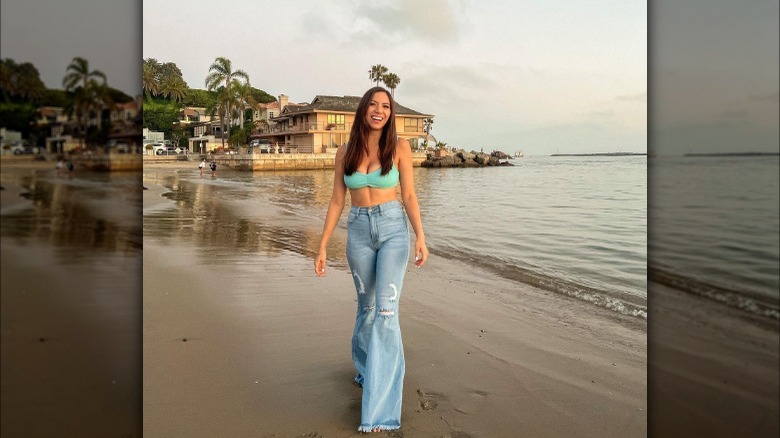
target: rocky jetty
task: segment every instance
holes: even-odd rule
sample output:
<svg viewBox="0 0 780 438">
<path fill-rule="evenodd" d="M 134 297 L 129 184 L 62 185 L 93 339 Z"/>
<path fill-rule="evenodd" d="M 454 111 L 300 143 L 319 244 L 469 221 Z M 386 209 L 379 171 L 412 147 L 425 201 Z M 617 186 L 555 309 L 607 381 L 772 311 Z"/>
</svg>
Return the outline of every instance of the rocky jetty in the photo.
<svg viewBox="0 0 780 438">
<path fill-rule="evenodd" d="M 434 153 L 429 153 L 426 160 L 421 163 L 422 167 L 436 168 L 443 167 L 474 167 L 497 166 L 513 166 L 509 161 L 512 157 L 501 151 L 494 151 L 490 154 L 475 151 L 467 152 L 464 150 L 458 150 L 454 152 L 448 152 L 444 157 L 439 157 Z"/>
</svg>

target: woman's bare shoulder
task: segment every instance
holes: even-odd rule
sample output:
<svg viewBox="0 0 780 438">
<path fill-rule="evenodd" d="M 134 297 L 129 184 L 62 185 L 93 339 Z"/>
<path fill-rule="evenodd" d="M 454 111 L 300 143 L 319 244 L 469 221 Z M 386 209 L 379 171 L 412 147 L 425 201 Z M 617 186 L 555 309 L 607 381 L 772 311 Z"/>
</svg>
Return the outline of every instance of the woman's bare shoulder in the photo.
<svg viewBox="0 0 780 438">
<path fill-rule="evenodd" d="M 404 153 L 411 152 L 411 148 L 409 143 L 407 139 L 403 138 L 399 138 L 396 143 L 396 153 Z"/>
</svg>

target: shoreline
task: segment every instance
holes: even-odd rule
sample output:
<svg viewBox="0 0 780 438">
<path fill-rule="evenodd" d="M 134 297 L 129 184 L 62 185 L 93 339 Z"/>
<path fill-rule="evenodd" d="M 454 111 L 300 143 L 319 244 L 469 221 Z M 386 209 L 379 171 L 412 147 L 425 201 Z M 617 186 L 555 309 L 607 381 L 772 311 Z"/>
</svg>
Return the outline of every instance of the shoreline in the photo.
<svg viewBox="0 0 780 438">
<path fill-rule="evenodd" d="M 144 430 L 154 437 L 173 433 L 210 434 L 228 429 L 235 436 L 248 436 L 251 430 L 288 437 L 315 432 L 325 436 L 358 436 L 360 391 L 350 384 L 353 371 L 348 350 L 354 318 L 354 285 L 348 270 L 331 266 L 327 277 L 319 279 L 310 270 L 310 258 L 290 252 L 258 257 L 263 261 L 247 269 L 234 265 L 221 265 L 219 271 L 205 269 L 196 246 L 174 244 L 145 240 L 144 273 Z M 408 268 L 400 311 L 407 363 L 401 430 L 414 436 L 437 436 L 459 433 L 463 436 L 511 436 L 518 427 L 534 436 L 644 436 L 646 431 L 646 332 L 583 311 L 585 304 L 506 280 L 452 281 L 452 274 L 479 274 L 478 270 L 466 264 L 434 259 L 423 269 Z M 207 421 L 196 414 L 204 411 L 218 414 Z"/>
<path fill-rule="evenodd" d="M 345 262 L 330 258 L 328 276 L 319 279 L 311 271 L 310 236 L 319 233 L 319 226 L 297 222 L 294 231 L 278 230 L 258 217 L 257 224 L 240 225 L 241 234 L 206 222 L 203 214 L 218 214 L 223 220 L 233 217 L 223 210 L 242 206 L 220 204 L 211 198 L 199 200 L 190 218 L 166 210 L 176 202 L 163 194 L 169 190 L 159 184 L 162 175 L 181 169 L 197 169 L 177 164 L 160 165 L 144 178 L 144 205 L 147 228 L 144 243 L 144 432 L 152 436 L 229 434 L 233 436 L 358 436 L 360 390 L 351 385 L 353 372 L 349 348 L 355 309 L 354 283 Z M 410 436 L 516 436 L 516 432 L 533 436 L 645 436 L 647 431 L 647 346 L 646 323 L 627 323 L 612 312 L 582 301 L 489 274 L 479 266 L 434 256 L 422 270 L 409 265 L 399 311 L 407 362 L 401 432 Z M 337 227 L 331 244 L 342 244 L 346 231 Z M 251 214 L 278 217 L 262 209 Z M 307 235 L 299 241 L 293 234 Z"/>
</svg>

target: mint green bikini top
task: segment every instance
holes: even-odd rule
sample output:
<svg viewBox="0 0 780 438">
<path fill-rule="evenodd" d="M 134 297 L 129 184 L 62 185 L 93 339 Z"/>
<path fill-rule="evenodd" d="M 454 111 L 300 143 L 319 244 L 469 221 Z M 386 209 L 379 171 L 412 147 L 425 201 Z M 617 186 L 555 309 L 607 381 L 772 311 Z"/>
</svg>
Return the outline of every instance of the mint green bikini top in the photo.
<svg viewBox="0 0 780 438">
<path fill-rule="evenodd" d="M 367 174 L 355 171 L 350 175 L 344 174 L 344 182 L 349 189 L 358 189 L 366 187 L 379 188 L 391 188 L 396 186 L 399 181 L 399 173 L 394 163 L 393 164 L 392 169 L 385 175 L 381 175 L 381 167 Z"/>
</svg>

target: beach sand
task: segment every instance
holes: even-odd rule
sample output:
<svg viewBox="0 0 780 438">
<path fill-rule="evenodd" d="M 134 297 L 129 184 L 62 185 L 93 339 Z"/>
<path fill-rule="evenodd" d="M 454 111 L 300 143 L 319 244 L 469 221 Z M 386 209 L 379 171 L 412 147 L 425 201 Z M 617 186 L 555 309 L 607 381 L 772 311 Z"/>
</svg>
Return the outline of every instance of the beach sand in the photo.
<svg viewBox="0 0 780 438">
<path fill-rule="evenodd" d="M 649 427 L 650 435 L 660 437 L 678 436 L 735 437 L 777 437 L 780 433 L 780 376 L 778 372 L 780 341 L 777 321 L 749 315 L 737 309 L 650 282 L 649 377 L 648 400 L 650 404 Z"/>
<path fill-rule="evenodd" d="M 144 236 L 144 436 L 359 437 L 361 390 L 351 384 L 354 375 L 350 343 L 356 308 L 355 286 L 347 269 L 333 262 L 325 279 L 314 276 L 312 256 L 299 248 L 281 249 L 259 245 L 255 250 L 198 244 L 172 231 L 170 237 Z M 551 436 L 631 437 L 647 435 L 646 322 L 492 275 L 466 264 L 432 257 L 422 270 L 409 265 L 399 311 L 405 349 L 406 369 L 401 430 L 378 436 L 433 437 L 482 437 Z M 160 196 L 167 189 L 145 181 L 144 210 L 157 211 L 171 201 Z M 332 242 L 344 242 L 339 228 Z"/>
<path fill-rule="evenodd" d="M 4 437 L 103 436 L 133 437 L 141 435 L 141 251 L 137 243 L 127 242 L 134 226 L 140 228 L 139 209 L 124 201 L 91 196 L 102 191 L 102 184 L 87 185 L 79 178 L 57 177 L 52 163 L 29 161 L 8 162 L 4 158 L 2 165 L 0 204 L 2 219 L 0 318 L 0 365 L 1 369 L 0 432 Z"/>
<path fill-rule="evenodd" d="M 351 385 L 350 339 L 356 304 L 351 276 L 344 270 L 332 269 L 326 278 L 315 278 L 307 258 L 285 253 L 270 259 L 259 256 L 249 279 L 245 267 L 210 267 L 192 249 L 145 242 L 144 255 L 144 436 L 312 436 L 339 437 L 354 436 L 359 422 L 360 390 Z M 407 273 L 400 311 L 407 366 L 402 419 L 404 436 L 601 436 L 644 436 L 646 432 L 646 359 L 644 331 L 597 314 L 599 309 L 583 309 L 583 304 L 520 285 L 480 277 L 481 273 L 461 264 L 432 259 L 427 266 Z"/>
</svg>

